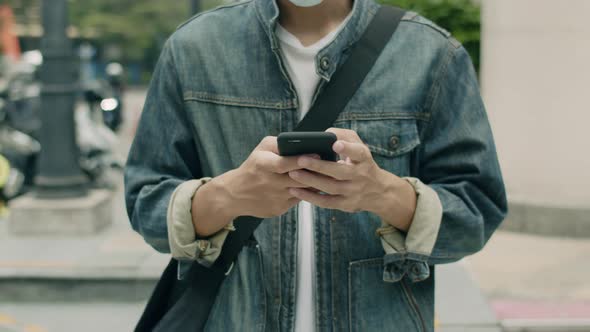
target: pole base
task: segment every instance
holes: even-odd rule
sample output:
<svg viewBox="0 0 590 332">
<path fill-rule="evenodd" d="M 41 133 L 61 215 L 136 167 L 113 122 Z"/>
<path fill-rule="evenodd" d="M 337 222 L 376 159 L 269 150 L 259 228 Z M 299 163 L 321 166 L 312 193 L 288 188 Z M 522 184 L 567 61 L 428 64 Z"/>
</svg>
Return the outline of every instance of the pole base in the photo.
<svg viewBox="0 0 590 332">
<path fill-rule="evenodd" d="M 64 199 L 46 199 L 37 197 L 34 193 L 25 194 L 9 203 L 10 214 L 8 220 L 8 229 L 10 233 L 17 235 L 34 235 L 63 236 L 74 235 L 79 236 L 96 234 L 103 230 L 112 223 L 112 192 L 107 190 L 90 190 L 86 196 Z"/>
</svg>

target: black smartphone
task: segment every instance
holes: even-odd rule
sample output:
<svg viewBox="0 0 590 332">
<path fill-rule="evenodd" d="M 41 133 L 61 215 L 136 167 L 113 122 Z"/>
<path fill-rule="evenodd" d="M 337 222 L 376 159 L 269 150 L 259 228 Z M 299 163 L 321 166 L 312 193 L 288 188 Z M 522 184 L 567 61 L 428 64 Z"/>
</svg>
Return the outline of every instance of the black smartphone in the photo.
<svg viewBox="0 0 590 332">
<path fill-rule="evenodd" d="M 333 151 L 332 146 L 337 140 L 337 136 L 333 133 L 329 132 L 284 132 L 279 134 L 277 138 L 279 153 L 282 156 L 292 156 L 306 154 L 318 154 L 322 160 L 333 161 L 337 161 L 338 157 L 337 153 Z"/>
</svg>

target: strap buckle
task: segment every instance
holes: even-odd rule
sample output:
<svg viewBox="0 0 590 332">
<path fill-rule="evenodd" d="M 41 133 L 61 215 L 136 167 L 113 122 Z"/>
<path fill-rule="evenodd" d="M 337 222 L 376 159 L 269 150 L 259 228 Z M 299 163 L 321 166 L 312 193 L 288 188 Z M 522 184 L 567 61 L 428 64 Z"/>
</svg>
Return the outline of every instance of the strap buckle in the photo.
<svg viewBox="0 0 590 332">
<path fill-rule="evenodd" d="M 225 273 L 226 276 L 229 274 L 232 269 L 234 265 L 234 263 L 233 261 Z"/>
</svg>

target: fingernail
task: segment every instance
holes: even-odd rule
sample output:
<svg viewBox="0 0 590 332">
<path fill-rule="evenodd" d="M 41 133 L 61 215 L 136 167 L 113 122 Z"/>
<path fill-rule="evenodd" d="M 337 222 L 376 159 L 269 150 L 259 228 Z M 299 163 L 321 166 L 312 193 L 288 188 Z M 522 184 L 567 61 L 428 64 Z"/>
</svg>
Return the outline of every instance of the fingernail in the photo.
<svg viewBox="0 0 590 332">
<path fill-rule="evenodd" d="M 335 152 L 339 152 L 342 151 L 343 147 L 343 143 L 339 141 L 337 141 L 334 145 L 334 150 Z"/>
<path fill-rule="evenodd" d="M 317 160 L 321 159 L 321 156 L 317 154 L 313 154 L 311 157 L 315 159 L 319 159 Z"/>
</svg>

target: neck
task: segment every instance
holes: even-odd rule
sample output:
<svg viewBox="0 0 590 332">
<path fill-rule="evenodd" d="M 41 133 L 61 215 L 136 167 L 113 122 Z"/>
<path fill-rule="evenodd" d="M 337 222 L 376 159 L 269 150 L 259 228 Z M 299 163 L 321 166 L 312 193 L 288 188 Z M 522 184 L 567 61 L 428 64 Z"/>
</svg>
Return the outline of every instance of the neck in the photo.
<svg viewBox="0 0 590 332">
<path fill-rule="evenodd" d="M 304 46 L 311 45 L 338 27 L 338 26 L 348 15 L 352 11 L 353 0 L 325 0 L 319 5 L 312 7 L 300 7 L 293 4 L 288 0 L 276 0 L 280 10 L 279 19 L 279 23 L 287 30 L 299 39 Z"/>
</svg>

